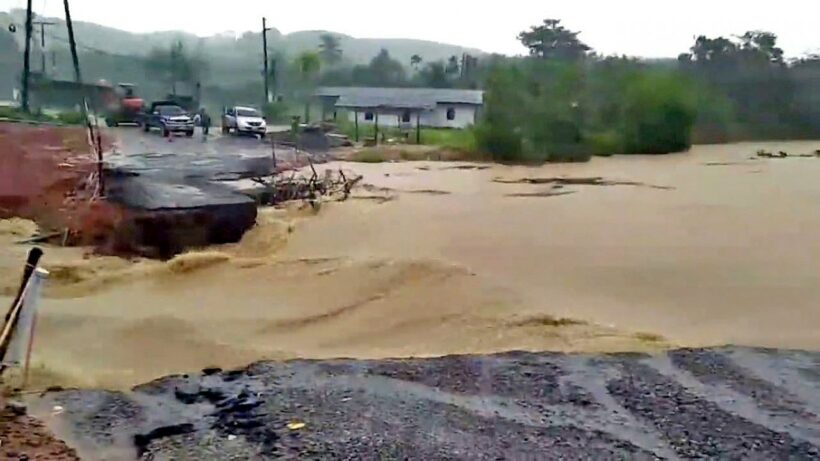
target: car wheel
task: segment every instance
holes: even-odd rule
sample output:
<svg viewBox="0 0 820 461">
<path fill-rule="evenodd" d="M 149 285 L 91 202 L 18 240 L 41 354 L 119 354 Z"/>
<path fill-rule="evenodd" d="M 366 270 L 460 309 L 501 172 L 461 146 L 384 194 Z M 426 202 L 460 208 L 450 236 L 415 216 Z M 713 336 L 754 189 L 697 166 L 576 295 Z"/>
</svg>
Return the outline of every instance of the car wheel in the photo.
<svg viewBox="0 0 820 461">
<path fill-rule="evenodd" d="M 146 133 L 150 131 L 150 127 L 147 123 L 143 122 L 142 125 L 143 131 L 146 132 Z"/>
<path fill-rule="evenodd" d="M 222 128 L 222 134 L 224 135 L 228 135 L 230 131 L 230 130 L 227 126 L 223 125 Z"/>
<path fill-rule="evenodd" d="M 163 127 L 162 130 L 162 135 L 163 137 L 167 137 L 171 136 L 171 132 L 166 128 Z"/>
<path fill-rule="evenodd" d="M 190 130 L 192 131 L 186 131 L 186 137 L 192 137 L 194 135 L 194 131 Z"/>
</svg>

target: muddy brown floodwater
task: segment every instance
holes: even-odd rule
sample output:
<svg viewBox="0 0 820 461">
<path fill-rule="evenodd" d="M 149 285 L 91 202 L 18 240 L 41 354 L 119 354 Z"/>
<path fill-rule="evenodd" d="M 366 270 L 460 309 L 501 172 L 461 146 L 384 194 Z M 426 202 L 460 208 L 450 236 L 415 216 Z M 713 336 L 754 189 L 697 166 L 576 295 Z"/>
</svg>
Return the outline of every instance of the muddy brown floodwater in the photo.
<svg viewBox="0 0 820 461">
<path fill-rule="evenodd" d="M 206 249 L 165 262 L 84 257 L 81 249 L 47 248 L 43 264 L 52 270 L 36 341 L 34 383 L 123 388 L 164 375 L 212 366 L 231 367 L 261 359 L 350 357 L 373 358 L 497 352 L 513 349 L 571 351 L 652 351 L 674 346 L 746 345 L 820 350 L 820 238 L 820 158 L 752 159 L 757 148 L 804 154 L 820 148 L 820 141 L 699 146 L 684 155 L 597 158 L 586 164 L 547 165 L 542 167 L 498 166 L 472 169 L 461 164 L 426 162 L 329 165 L 363 173 L 365 183 L 348 202 L 325 204 L 317 214 L 307 210 L 262 210 L 258 224 L 240 244 Z M 25 222 L 0 223 L 0 294 L 11 296 L 26 247 L 10 243 L 31 231 Z"/>
</svg>

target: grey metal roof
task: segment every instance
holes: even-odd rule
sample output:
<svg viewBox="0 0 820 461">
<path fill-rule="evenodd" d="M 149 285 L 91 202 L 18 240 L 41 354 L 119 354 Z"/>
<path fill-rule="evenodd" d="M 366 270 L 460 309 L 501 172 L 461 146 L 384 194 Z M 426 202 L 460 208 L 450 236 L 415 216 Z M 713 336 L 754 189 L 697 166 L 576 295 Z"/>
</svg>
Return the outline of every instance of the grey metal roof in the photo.
<svg viewBox="0 0 820 461">
<path fill-rule="evenodd" d="M 380 88 L 358 87 L 319 87 L 316 92 L 316 96 L 333 97 L 339 97 L 335 106 L 345 108 L 377 108 L 420 109 L 429 110 L 435 108 L 437 104 L 462 104 L 483 105 L 483 91 L 474 90 L 420 88 Z"/>
</svg>

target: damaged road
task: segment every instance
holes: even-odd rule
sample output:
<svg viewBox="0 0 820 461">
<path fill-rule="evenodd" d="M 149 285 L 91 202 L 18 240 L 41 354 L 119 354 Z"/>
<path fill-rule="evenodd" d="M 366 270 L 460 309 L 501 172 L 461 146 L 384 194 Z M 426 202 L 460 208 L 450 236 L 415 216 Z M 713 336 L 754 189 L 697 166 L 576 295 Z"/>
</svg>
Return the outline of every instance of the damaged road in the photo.
<svg viewBox="0 0 820 461">
<path fill-rule="evenodd" d="M 329 158 L 326 152 L 302 152 L 291 146 L 273 145 L 249 138 L 215 137 L 205 142 L 197 138 L 162 138 L 122 129 L 113 131 L 118 138 L 117 150 L 105 157 L 105 183 L 107 200 L 120 205 L 129 211 L 130 220 L 118 230 L 118 242 L 113 246 L 148 256 L 169 258 L 192 247 L 237 242 L 256 221 L 258 204 L 271 202 L 264 191 L 242 189 L 238 184 L 299 168 L 312 162 L 326 162 Z M 315 198 L 314 188 L 303 194 L 293 193 L 287 199 Z M 306 180 L 305 185 L 309 188 L 314 185 Z"/>
<path fill-rule="evenodd" d="M 267 459 L 295 457 L 309 459 L 655 459 L 715 458 L 816 459 L 820 454 L 820 353 L 733 348 L 679 350 L 656 356 L 634 354 L 586 355 L 514 352 L 488 356 L 455 356 L 432 359 L 361 361 L 350 360 L 263 362 L 235 371 L 208 369 L 199 374 L 166 377 L 134 388 L 131 393 L 71 390 L 51 393 L 32 403 L 49 426 L 87 459 L 95 459 L 95 453 L 117 453 L 141 459 Z"/>
</svg>

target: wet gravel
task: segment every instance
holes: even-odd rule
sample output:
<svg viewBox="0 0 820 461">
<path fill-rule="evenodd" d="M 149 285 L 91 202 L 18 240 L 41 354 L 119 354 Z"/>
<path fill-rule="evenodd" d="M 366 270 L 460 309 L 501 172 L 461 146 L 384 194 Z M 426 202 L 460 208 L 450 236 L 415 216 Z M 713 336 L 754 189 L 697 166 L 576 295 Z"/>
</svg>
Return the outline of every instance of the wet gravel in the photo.
<svg viewBox="0 0 820 461">
<path fill-rule="evenodd" d="M 516 353 L 487 356 L 459 356 L 430 359 L 359 361 L 352 360 L 265 362 L 229 372 L 211 368 L 204 373 L 168 377 L 136 387 L 131 393 L 65 391 L 48 394 L 37 402 L 42 409 L 63 406 L 64 412 L 50 418 L 53 429 L 90 458 L 113 449 L 137 459 L 500 459 L 818 459 L 820 455 L 820 427 L 815 412 L 820 394 L 796 394 L 772 381 L 765 370 L 791 368 L 792 388 L 813 389 L 819 384 L 804 369 L 816 360 L 817 354 L 728 348 L 714 350 L 676 351 L 660 357 L 633 355 L 598 356 Z M 732 358 L 742 353 L 746 364 L 742 367 Z M 761 372 L 748 367 L 748 363 L 759 363 Z M 801 360 L 791 360 L 792 354 L 800 354 Z"/>
</svg>

